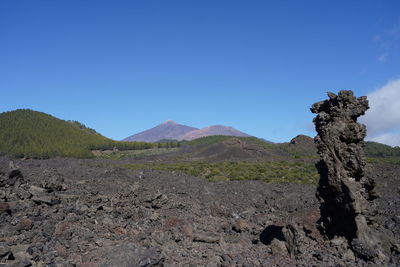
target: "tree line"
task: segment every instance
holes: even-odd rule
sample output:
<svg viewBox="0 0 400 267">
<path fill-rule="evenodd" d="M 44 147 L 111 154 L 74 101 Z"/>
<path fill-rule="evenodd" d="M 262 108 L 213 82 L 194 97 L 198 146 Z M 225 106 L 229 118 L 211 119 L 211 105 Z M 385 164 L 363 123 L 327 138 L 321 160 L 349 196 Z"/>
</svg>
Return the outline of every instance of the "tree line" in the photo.
<svg viewBox="0 0 400 267">
<path fill-rule="evenodd" d="M 159 144 L 140 142 L 125 142 L 112 140 L 101 135 L 95 131 L 76 121 L 64 121 L 47 114 L 27 109 L 21 109 L 0 114 L 0 156 L 8 155 L 13 157 L 42 158 L 46 158 L 58 156 L 73 157 L 92 157 L 92 150 L 133 150 L 154 148 L 159 147 Z M 161 145 L 164 147 L 172 147 L 175 145 L 170 143 Z"/>
</svg>

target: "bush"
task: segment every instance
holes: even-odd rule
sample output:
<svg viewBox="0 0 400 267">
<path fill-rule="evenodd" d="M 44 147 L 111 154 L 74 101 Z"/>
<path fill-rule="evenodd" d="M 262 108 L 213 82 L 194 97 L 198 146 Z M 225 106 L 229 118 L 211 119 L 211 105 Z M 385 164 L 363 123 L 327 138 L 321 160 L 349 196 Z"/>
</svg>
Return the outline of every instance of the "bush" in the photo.
<svg viewBox="0 0 400 267">
<path fill-rule="evenodd" d="M 234 180 L 261 180 L 267 182 L 289 182 L 311 184 L 317 184 L 319 176 L 313 163 L 289 162 L 226 162 L 210 163 L 197 161 L 195 162 L 159 163 L 133 164 L 123 165 L 123 167 L 131 169 L 148 169 L 172 171 L 181 171 L 189 175 L 204 178 L 211 181 Z"/>
</svg>

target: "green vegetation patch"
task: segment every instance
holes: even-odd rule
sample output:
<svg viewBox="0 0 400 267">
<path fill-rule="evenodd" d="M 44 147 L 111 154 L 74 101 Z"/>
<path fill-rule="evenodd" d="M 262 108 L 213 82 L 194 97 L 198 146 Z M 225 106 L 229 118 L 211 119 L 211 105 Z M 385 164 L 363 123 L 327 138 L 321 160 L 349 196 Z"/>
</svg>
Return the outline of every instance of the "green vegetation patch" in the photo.
<svg viewBox="0 0 400 267">
<path fill-rule="evenodd" d="M 153 148 L 136 150 L 116 151 L 110 150 L 100 151 L 96 151 L 95 156 L 99 158 L 110 159 L 132 158 L 150 156 L 155 155 L 159 155 L 167 153 L 175 152 L 180 148 L 176 147 L 167 148 L 169 147 L 163 147 L 161 148 Z"/>
<path fill-rule="evenodd" d="M 183 141 L 182 144 L 184 146 L 205 145 L 209 145 L 214 144 L 225 141 L 232 138 L 236 138 L 240 140 L 245 143 L 255 145 L 268 151 L 274 151 L 278 153 L 282 153 L 294 159 L 317 159 L 318 156 L 314 147 L 301 147 L 289 144 L 290 143 L 271 143 L 255 137 L 243 137 L 221 136 L 210 136 L 206 137 L 203 137 L 189 141 Z"/>
<path fill-rule="evenodd" d="M 214 136 L 210 136 L 198 138 L 190 141 L 181 141 L 182 145 L 194 146 L 195 145 L 207 145 L 214 144 L 225 141 L 232 138 L 236 138 L 240 140 L 249 144 L 254 144 L 264 148 L 274 148 L 276 145 L 265 141 L 255 137 L 237 137 L 220 135 L 216 135 Z"/>
<path fill-rule="evenodd" d="M 389 164 L 400 165 L 400 157 L 368 157 L 367 160 L 368 163 L 377 164 Z"/>
<path fill-rule="evenodd" d="M 222 142 L 231 138 L 233 137 L 231 136 L 216 135 L 212 136 L 202 137 L 189 141 L 181 141 L 181 144 L 184 145 L 190 146 L 199 145 L 208 145 L 217 143 Z"/>
<path fill-rule="evenodd" d="M 234 180 L 261 180 L 267 182 L 278 183 L 288 182 L 306 184 L 317 184 L 319 176 L 315 167 L 313 164 L 297 162 L 294 163 L 290 162 L 224 162 L 212 163 L 196 161 L 196 162 L 159 163 L 132 164 L 124 165 L 122 167 L 135 170 L 140 169 L 148 169 L 172 171 L 181 171 L 189 175 L 200 177 L 213 181 Z"/>
<path fill-rule="evenodd" d="M 369 157 L 373 158 L 377 157 L 400 157 L 400 147 L 396 146 L 397 147 L 392 147 L 387 145 L 375 142 L 366 142 L 365 150 L 365 154 Z"/>
<path fill-rule="evenodd" d="M 156 147 L 157 144 L 146 143 L 142 142 L 120 142 L 109 139 L 99 134 L 93 130 L 76 121 L 64 121 L 47 114 L 27 109 L 22 109 L 0 114 L 0 156 L 7 155 L 13 157 L 46 158 L 58 156 L 71 157 L 93 157 L 92 150 L 127 150 L 144 149 Z"/>
<path fill-rule="evenodd" d="M 319 159 L 315 147 L 299 146 L 288 143 L 270 143 L 258 138 L 254 137 L 243 137 L 221 136 L 209 136 L 200 138 L 190 141 L 185 141 L 181 144 L 186 146 L 216 144 L 214 143 L 222 142 L 231 138 L 236 138 L 240 140 L 249 144 L 253 144 L 258 146 L 267 150 L 272 150 L 284 153 L 292 158 L 297 159 Z M 391 147 L 387 145 L 375 142 L 371 142 L 367 141 L 365 147 L 365 152 L 366 156 L 374 159 L 370 159 L 370 163 L 371 162 L 397 163 L 395 157 L 400 157 L 400 147 Z M 389 158 L 387 159 L 379 159 L 381 158 Z"/>
</svg>

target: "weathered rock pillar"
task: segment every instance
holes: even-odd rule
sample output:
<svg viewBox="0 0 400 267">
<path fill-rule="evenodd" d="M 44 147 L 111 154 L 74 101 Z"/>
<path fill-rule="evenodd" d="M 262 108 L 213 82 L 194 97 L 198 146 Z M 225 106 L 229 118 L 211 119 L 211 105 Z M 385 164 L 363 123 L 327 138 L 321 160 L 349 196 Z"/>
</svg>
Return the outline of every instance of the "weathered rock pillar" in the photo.
<svg viewBox="0 0 400 267">
<path fill-rule="evenodd" d="M 371 260 L 379 255 L 379 240 L 370 225 L 373 221 L 375 210 L 372 201 L 375 197 L 374 190 L 374 182 L 364 177 L 365 158 L 363 150 L 364 144 L 363 140 L 366 134 L 366 126 L 357 123 L 357 118 L 365 113 L 369 107 L 367 97 L 356 98 L 351 91 L 343 91 L 338 94 L 328 93 L 329 99 L 316 103 L 312 106 L 311 111 L 317 114 L 314 121 L 318 135 L 314 138 L 321 160 L 317 163 L 320 179 L 316 194 L 320 204 L 321 217 L 319 221 L 319 226 L 325 236 L 329 238 L 340 237 L 345 237 L 354 250 L 368 250 L 368 255 L 358 255 L 367 260 Z"/>
</svg>

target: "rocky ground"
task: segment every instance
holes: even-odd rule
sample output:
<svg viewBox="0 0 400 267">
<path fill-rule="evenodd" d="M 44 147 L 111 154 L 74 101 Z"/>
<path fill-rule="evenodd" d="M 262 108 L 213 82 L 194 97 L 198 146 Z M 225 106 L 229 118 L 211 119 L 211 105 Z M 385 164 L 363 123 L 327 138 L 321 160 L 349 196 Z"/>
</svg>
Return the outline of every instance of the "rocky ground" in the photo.
<svg viewBox="0 0 400 267">
<path fill-rule="evenodd" d="M 0 158 L 0 265 L 9 266 L 323 266 L 365 266 L 368 262 L 356 258 L 344 239 L 323 240 L 314 224 L 319 217 L 319 204 L 315 197 L 315 187 L 309 185 L 287 184 L 268 184 L 258 181 L 245 181 L 211 182 L 181 173 L 146 170 L 129 170 L 115 167 L 120 161 L 89 159 L 16 160 L 12 162 L 6 158 Z M 393 239 L 387 246 L 389 251 L 386 266 L 400 266 L 400 199 L 400 165 L 375 165 L 368 168 L 368 175 L 376 178 L 377 190 L 381 197 L 375 201 L 380 212 L 375 227 Z"/>
</svg>

